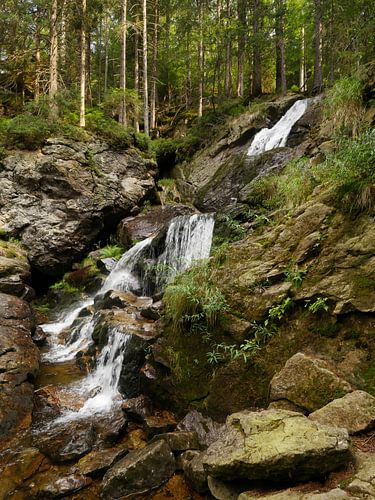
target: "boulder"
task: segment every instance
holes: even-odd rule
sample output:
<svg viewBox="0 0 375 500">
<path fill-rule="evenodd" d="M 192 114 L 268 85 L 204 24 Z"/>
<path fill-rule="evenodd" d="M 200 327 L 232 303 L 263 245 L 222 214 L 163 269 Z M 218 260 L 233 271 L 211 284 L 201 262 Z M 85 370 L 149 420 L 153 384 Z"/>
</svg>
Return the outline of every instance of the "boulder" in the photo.
<svg viewBox="0 0 375 500">
<path fill-rule="evenodd" d="M 0 438 L 10 436 L 20 424 L 26 425 L 30 424 L 33 405 L 34 382 L 39 368 L 39 352 L 32 340 L 31 336 L 34 326 L 34 318 L 29 304 L 19 298 L 0 293 L 0 415 Z"/>
<path fill-rule="evenodd" d="M 133 498 L 137 498 L 158 487 L 168 480 L 175 471 L 175 460 L 172 452 L 165 441 L 163 440 L 151 444 L 140 450 L 133 451 L 114 465 L 104 476 L 103 481 L 103 497 L 109 500 L 113 499 L 122 498 L 126 499 Z"/>
<path fill-rule="evenodd" d="M 310 412 L 312 412 L 326 405 L 331 401 L 352 391 L 353 389 L 349 383 L 339 377 L 329 369 L 329 365 L 323 360 L 306 355 L 302 353 L 297 353 L 288 360 L 283 369 L 272 378 L 270 388 L 270 397 L 271 401 L 286 400 Z"/>
<path fill-rule="evenodd" d="M 356 497 L 365 498 L 375 498 L 375 453 L 364 454 L 366 453 L 361 453 L 356 455 L 358 470 L 346 488 L 348 492 Z"/>
<path fill-rule="evenodd" d="M 223 429 L 223 425 L 216 422 L 209 417 L 204 416 L 196 410 L 193 410 L 188 413 L 185 416 L 179 423 L 177 426 L 177 431 L 186 431 L 195 432 L 197 435 L 200 443 L 202 447 L 207 447 L 214 442 L 220 437 L 220 434 Z"/>
<path fill-rule="evenodd" d="M 29 263 L 28 261 L 26 252 L 19 244 L 7 241 L 0 240 L 0 292 L 17 296 L 29 300 L 33 299 L 35 295 L 29 284 L 31 276 Z"/>
<path fill-rule="evenodd" d="M 121 458 L 128 453 L 128 449 L 119 447 L 113 448 L 100 450 L 96 450 L 89 453 L 78 461 L 77 467 L 80 473 L 84 475 L 93 476 L 98 476 L 103 474 L 113 465 Z"/>
<path fill-rule="evenodd" d="M 346 430 L 326 427 L 311 421 L 301 414 L 283 410 L 266 410 L 259 412 L 245 411 L 233 414 L 227 418 L 226 428 L 222 437 L 208 448 L 203 457 L 203 464 L 207 474 L 221 480 L 228 481 L 240 479 L 278 481 L 288 480 L 297 481 L 304 481 L 319 477 L 346 464 L 350 456 L 348 434 Z"/>
<path fill-rule="evenodd" d="M 32 483 L 28 498 L 35 499 L 41 498 L 45 499 L 64 498 L 69 495 L 72 495 L 89 485 L 92 481 L 91 479 L 80 475 L 72 474 L 66 474 L 66 475 L 56 472 L 52 472 L 48 471 L 36 476 Z"/>
<path fill-rule="evenodd" d="M 161 439 L 167 442 L 167 443 L 173 452 L 180 452 L 188 450 L 199 450 L 201 447 L 199 442 L 197 433 L 195 432 L 179 431 L 181 432 L 172 432 L 159 434 L 154 437 L 150 442 L 155 442 Z"/>
<path fill-rule="evenodd" d="M 183 215 L 191 215 L 194 211 L 191 207 L 178 204 L 168 204 L 163 206 L 154 206 L 146 213 L 142 213 L 133 217 L 127 217 L 119 223 L 117 231 L 120 243 L 126 248 L 128 248 L 134 244 L 134 242 L 143 240 L 158 232 L 175 217 Z"/>
<path fill-rule="evenodd" d="M 268 494 L 260 496 L 257 493 L 256 495 L 249 492 L 245 492 L 238 496 L 238 500 L 254 500 L 258 499 L 271 500 L 349 500 L 355 498 L 339 488 L 334 489 L 329 491 L 320 492 L 316 491 L 307 493 L 291 490 L 286 490 L 282 492 L 278 493 Z"/>
<path fill-rule="evenodd" d="M 326 425 L 330 425 L 336 427 L 346 428 L 350 434 L 355 434 L 372 430 L 375 426 L 375 398 L 366 392 L 362 391 L 353 391 L 345 396 L 334 400 L 322 408 L 310 414 L 309 419 L 316 422 Z"/>
<path fill-rule="evenodd" d="M 154 189 L 155 164 L 150 160 L 143 159 L 133 148 L 122 151 L 112 151 L 107 144 L 96 142 L 82 143 L 62 138 L 49 139 L 41 152 L 29 152 L 15 153 L 6 157 L 3 162 L 0 177 L 0 218 L 7 233 L 21 240 L 27 250 L 32 267 L 44 275 L 57 276 L 68 270 L 74 262 L 80 261 L 90 247 L 98 238 L 105 228 L 106 233 L 112 228 Z"/>
<path fill-rule="evenodd" d="M 208 487 L 211 494 L 216 500 L 237 500 L 240 493 L 241 493 L 242 489 L 241 485 L 236 481 L 232 483 L 224 482 L 219 480 L 219 479 L 208 476 L 207 481 Z"/>
<path fill-rule="evenodd" d="M 143 422 L 145 418 L 151 416 L 153 413 L 153 407 L 151 399 L 149 397 L 142 395 L 135 398 L 128 399 L 122 404 L 122 408 L 128 417 L 133 420 Z"/>
<path fill-rule="evenodd" d="M 183 470 L 184 474 L 188 481 L 196 491 L 200 493 L 204 493 L 208 490 L 207 479 L 207 475 L 204 469 L 202 460 L 203 456 L 203 453 L 195 450 L 188 450 L 181 454 L 178 458 L 178 467 Z"/>
</svg>

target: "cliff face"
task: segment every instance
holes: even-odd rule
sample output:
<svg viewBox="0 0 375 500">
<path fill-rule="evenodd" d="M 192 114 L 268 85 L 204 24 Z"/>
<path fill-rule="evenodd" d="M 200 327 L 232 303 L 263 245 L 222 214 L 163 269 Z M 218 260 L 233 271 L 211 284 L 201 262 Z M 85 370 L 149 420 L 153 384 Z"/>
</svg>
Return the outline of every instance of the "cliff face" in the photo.
<svg viewBox="0 0 375 500">
<path fill-rule="evenodd" d="M 32 267 L 41 273 L 53 276 L 59 275 L 70 267 L 73 262 L 79 261 L 104 230 L 108 235 L 116 224 L 150 193 L 154 189 L 155 164 L 150 160 L 145 160 L 135 150 L 113 151 L 104 143 L 96 142 L 86 144 L 63 139 L 49 139 L 41 152 L 16 153 L 3 160 L 0 173 L 0 225 L 3 231 L 21 240 L 27 250 Z"/>
</svg>

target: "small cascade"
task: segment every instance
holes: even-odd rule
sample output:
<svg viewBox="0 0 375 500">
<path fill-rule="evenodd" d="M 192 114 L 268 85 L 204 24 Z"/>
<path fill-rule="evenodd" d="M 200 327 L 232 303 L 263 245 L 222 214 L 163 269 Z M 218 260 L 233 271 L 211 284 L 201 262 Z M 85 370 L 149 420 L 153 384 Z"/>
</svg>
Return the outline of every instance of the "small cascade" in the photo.
<svg viewBox="0 0 375 500">
<path fill-rule="evenodd" d="M 147 266 L 154 268 L 154 279 L 158 279 L 158 265 L 163 268 L 163 277 L 156 286 L 160 288 L 175 275 L 191 266 L 195 260 L 209 258 L 214 226 L 214 215 L 195 215 L 189 216 L 180 216 L 173 219 L 165 233 L 142 240 L 125 253 L 95 296 L 87 299 L 65 313 L 59 321 L 41 326 L 48 335 L 49 349 L 43 356 L 43 360 L 48 363 L 63 363 L 73 360 L 79 351 L 87 348 L 91 343 L 96 320 L 93 311 L 80 317 L 81 311 L 95 304 L 95 298 L 111 290 L 128 291 L 144 296 L 144 291 L 149 289 L 148 278 Z M 98 413 L 104 413 L 110 410 L 121 397 L 118 388 L 126 345 L 131 335 L 110 327 L 108 334 L 108 341 L 97 358 L 95 368 L 84 379 L 69 386 L 65 390 L 84 402 L 79 411 L 66 411 L 57 421 L 71 420 Z M 66 341 L 61 343 L 61 336 Z M 164 272 L 167 268 L 167 276 Z"/>
<path fill-rule="evenodd" d="M 247 156 L 255 156 L 267 151 L 285 146 L 292 128 L 295 124 L 304 114 L 312 99 L 303 99 L 295 102 L 279 121 L 270 129 L 264 128 L 256 134 L 247 152 Z"/>
</svg>

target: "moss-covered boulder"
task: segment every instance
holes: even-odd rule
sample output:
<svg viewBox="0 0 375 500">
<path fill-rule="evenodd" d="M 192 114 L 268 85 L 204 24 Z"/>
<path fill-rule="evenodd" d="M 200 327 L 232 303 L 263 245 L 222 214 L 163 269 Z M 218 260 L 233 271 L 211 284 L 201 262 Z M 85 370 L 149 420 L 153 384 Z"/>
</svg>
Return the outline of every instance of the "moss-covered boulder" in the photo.
<svg viewBox="0 0 375 500">
<path fill-rule="evenodd" d="M 329 369 L 327 362 L 301 353 L 297 353 L 291 358 L 287 362 L 282 370 L 273 377 L 270 388 L 270 397 L 271 401 L 286 400 L 310 412 L 321 408 L 331 401 L 347 393 L 353 391 L 351 385 L 346 381 L 339 377 Z"/>
<path fill-rule="evenodd" d="M 319 477 L 346 464 L 349 458 L 349 443 L 348 434 L 345 429 L 337 429 L 326 427 L 310 421 L 301 414 L 282 410 L 267 410 L 259 412 L 245 411 L 228 416 L 224 436 L 210 446 L 203 457 L 203 464 L 207 473 L 216 478 L 226 481 L 242 479 L 275 481 L 286 480 L 302 481 Z"/>
</svg>

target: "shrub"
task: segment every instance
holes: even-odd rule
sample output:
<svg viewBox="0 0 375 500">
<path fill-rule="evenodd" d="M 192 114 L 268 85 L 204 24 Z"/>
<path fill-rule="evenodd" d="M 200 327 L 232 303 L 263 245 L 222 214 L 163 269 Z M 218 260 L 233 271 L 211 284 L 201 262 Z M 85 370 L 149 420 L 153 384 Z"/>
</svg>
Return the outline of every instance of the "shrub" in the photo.
<svg viewBox="0 0 375 500">
<path fill-rule="evenodd" d="M 8 147 L 12 147 L 29 150 L 35 150 L 41 147 L 49 136 L 55 131 L 55 125 L 50 122 L 46 119 L 28 114 L 21 114 L 8 121 L 5 132 L 5 145 Z"/>
<path fill-rule="evenodd" d="M 113 258 L 117 260 L 119 260 L 122 256 L 125 250 L 121 246 L 114 244 L 112 245 L 108 245 L 100 250 L 100 254 L 101 258 Z"/>
<path fill-rule="evenodd" d="M 113 119 L 106 117 L 102 111 L 98 109 L 94 109 L 89 111 L 86 116 L 87 120 L 86 124 L 86 128 L 103 138 L 110 146 L 116 149 L 128 149 L 133 143 L 134 138 L 130 129 L 126 129 Z"/>
<path fill-rule="evenodd" d="M 175 331 L 207 331 L 218 325 L 224 312 L 228 310 L 228 306 L 225 298 L 221 291 L 214 283 L 212 277 L 212 270 L 209 262 L 205 261 L 198 263 L 190 269 L 176 277 L 173 283 L 167 286 L 165 291 L 164 298 L 166 309 L 166 318 L 170 320 Z"/>
</svg>

